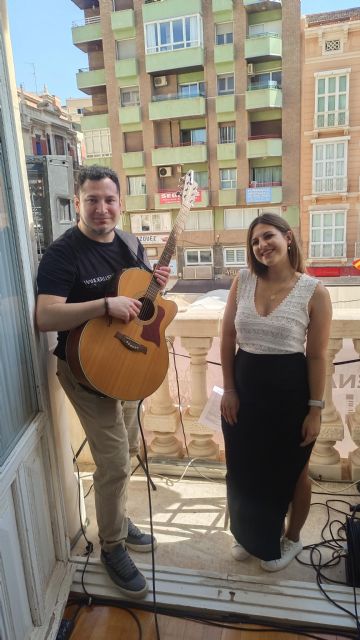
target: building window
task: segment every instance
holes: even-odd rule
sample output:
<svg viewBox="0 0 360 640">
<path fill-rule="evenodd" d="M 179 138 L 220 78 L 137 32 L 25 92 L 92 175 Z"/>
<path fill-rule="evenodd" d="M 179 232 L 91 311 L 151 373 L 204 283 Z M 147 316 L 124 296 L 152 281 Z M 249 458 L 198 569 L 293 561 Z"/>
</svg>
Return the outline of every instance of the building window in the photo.
<svg viewBox="0 0 360 640">
<path fill-rule="evenodd" d="M 197 184 L 200 189 L 207 189 L 209 180 L 208 171 L 194 171 L 194 180 Z"/>
<path fill-rule="evenodd" d="M 129 59 L 136 58 L 136 38 L 126 40 L 116 41 L 116 60 L 124 60 Z"/>
<path fill-rule="evenodd" d="M 203 129 L 198 129 L 180 130 L 180 141 L 181 145 L 189 145 L 206 144 L 207 138 L 207 133 L 205 128 Z"/>
<path fill-rule="evenodd" d="M 234 143 L 235 141 L 235 123 L 231 122 L 232 123 L 223 123 L 219 124 L 219 137 L 218 139 L 220 144 L 230 143 Z"/>
<path fill-rule="evenodd" d="M 59 135 L 56 134 L 54 137 L 55 145 L 55 154 L 58 155 L 64 155 L 66 154 L 65 149 L 65 141 L 63 137 Z"/>
<path fill-rule="evenodd" d="M 172 51 L 185 48 L 198 47 L 203 46 L 203 35 L 202 18 L 198 13 L 198 15 L 186 16 L 164 21 L 145 24 L 145 32 L 146 54 Z"/>
<path fill-rule="evenodd" d="M 315 108 L 316 116 L 316 127 L 320 128 L 325 127 L 344 126 L 348 124 L 348 89 L 349 83 L 347 74 L 339 75 L 327 75 L 323 77 L 317 77 L 316 82 L 316 104 Z"/>
<path fill-rule="evenodd" d="M 178 89 L 179 97 L 183 98 L 190 97 L 205 96 L 205 84 L 202 80 L 198 82 L 193 82 L 189 83 L 179 84 Z"/>
<path fill-rule="evenodd" d="M 72 218 L 71 213 L 71 207 L 70 200 L 65 198 L 59 198 L 57 199 L 58 221 L 61 223 L 67 223 L 71 222 Z"/>
<path fill-rule="evenodd" d="M 266 88 L 281 88 L 282 84 L 282 71 L 270 71 L 265 73 L 261 73 L 251 76 L 249 89 L 252 90 Z"/>
<path fill-rule="evenodd" d="M 246 249 L 245 245 L 238 247 L 224 247 L 223 254 L 224 266 L 247 266 Z"/>
<path fill-rule="evenodd" d="M 167 212 L 161 212 L 163 213 L 149 214 L 131 214 L 131 231 L 134 233 L 147 233 L 145 232 L 156 233 L 167 232 L 171 231 L 172 226 L 171 223 L 171 214 Z"/>
<path fill-rule="evenodd" d="M 220 169 L 220 188 L 225 190 L 228 189 L 236 189 L 237 183 L 237 170 L 234 168 L 230 168 L 228 169 Z"/>
<path fill-rule="evenodd" d="M 217 76 L 217 95 L 225 95 L 234 94 L 234 87 L 235 89 L 234 80 L 234 74 L 223 74 Z"/>
<path fill-rule="evenodd" d="M 86 131 L 84 133 L 84 138 L 86 150 L 86 154 L 87 158 L 106 157 L 111 157 L 111 149 L 110 128 L 104 128 L 102 129 L 97 129 Z"/>
<path fill-rule="evenodd" d="M 139 89 L 137 85 L 132 87 L 128 87 L 120 89 L 120 101 L 121 107 L 136 106 L 140 104 Z"/>
<path fill-rule="evenodd" d="M 313 193 L 324 193 L 345 192 L 347 189 L 347 139 L 335 142 L 318 142 L 314 143 L 313 156 Z"/>
<path fill-rule="evenodd" d="M 186 249 L 184 252 L 185 262 L 186 266 L 205 265 L 212 265 L 213 260 L 212 257 L 212 252 L 211 248 L 203 248 L 201 249 Z"/>
<path fill-rule="evenodd" d="M 190 211 L 187 215 L 185 221 L 185 230 L 200 231 L 209 230 L 213 230 L 213 216 L 212 211 L 208 210 L 209 211 L 200 211 L 198 212 L 194 211 Z"/>
<path fill-rule="evenodd" d="M 247 209 L 224 209 L 224 228 L 227 229 L 248 229 L 248 228 L 254 218 L 255 219 L 258 215 L 258 209 L 254 208 Z"/>
<path fill-rule="evenodd" d="M 230 23 L 220 23 L 215 25 L 215 45 L 233 44 L 233 23 L 229 22 Z"/>
<path fill-rule="evenodd" d="M 127 176 L 127 189 L 128 195 L 132 195 L 136 196 L 141 195 L 146 195 L 146 184 L 145 175 L 140 176 Z"/>
<path fill-rule="evenodd" d="M 251 168 L 251 187 L 277 186 L 281 186 L 282 182 L 282 166 L 270 166 L 268 167 L 255 167 Z"/>
<path fill-rule="evenodd" d="M 346 211 L 327 211 L 325 212 L 315 212 L 311 213 L 311 218 L 310 257 L 315 258 L 341 258 L 346 257 Z"/>
</svg>

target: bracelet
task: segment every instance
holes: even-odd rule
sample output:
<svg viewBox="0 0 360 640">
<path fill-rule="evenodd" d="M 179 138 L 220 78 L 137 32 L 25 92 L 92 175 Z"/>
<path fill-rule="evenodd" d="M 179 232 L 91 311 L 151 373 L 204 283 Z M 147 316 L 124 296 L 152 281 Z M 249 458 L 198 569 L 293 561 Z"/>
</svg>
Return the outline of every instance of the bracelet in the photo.
<svg viewBox="0 0 360 640">
<path fill-rule="evenodd" d="M 225 389 L 224 388 L 223 393 L 235 392 L 234 391 L 236 392 L 236 389 L 234 388 L 230 388 L 229 389 Z"/>
<path fill-rule="evenodd" d="M 105 296 L 104 298 L 105 308 L 105 317 L 107 321 L 108 326 L 110 326 L 112 321 L 112 320 L 109 309 L 109 304 L 108 297 Z"/>
<path fill-rule="evenodd" d="M 312 399 L 308 400 L 308 406 L 313 407 L 317 407 L 323 409 L 324 409 L 325 405 L 325 402 L 322 400 L 310 400 Z"/>
</svg>

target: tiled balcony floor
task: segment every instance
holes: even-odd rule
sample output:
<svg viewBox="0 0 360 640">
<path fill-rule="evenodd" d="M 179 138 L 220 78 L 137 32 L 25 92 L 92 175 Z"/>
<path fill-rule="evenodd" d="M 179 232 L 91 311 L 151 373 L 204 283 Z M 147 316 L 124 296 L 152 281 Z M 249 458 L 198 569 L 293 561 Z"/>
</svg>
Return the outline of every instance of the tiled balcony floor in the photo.
<svg viewBox="0 0 360 640">
<path fill-rule="evenodd" d="M 283 571 L 271 574 L 262 571 L 257 559 L 251 558 L 243 562 L 236 562 L 230 555 L 232 536 L 224 527 L 226 500 L 225 484 L 223 480 L 210 481 L 185 477 L 180 481 L 176 478 L 164 478 L 153 475 L 153 480 L 158 490 L 151 492 L 154 531 L 158 541 L 158 547 L 155 553 L 156 566 L 196 570 L 206 572 L 247 576 L 261 576 L 276 582 L 280 580 L 293 580 L 315 582 L 315 571 L 310 567 L 304 566 L 295 560 Z M 349 512 L 347 505 L 342 502 L 352 503 L 360 501 L 356 485 L 342 494 L 353 494 L 354 498 L 338 495 L 317 495 L 317 492 L 344 490 L 348 485 L 341 483 L 322 483 L 322 488 L 315 485 L 310 514 L 302 533 L 302 540 L 304 545 L 320 542 L 322 529 L 326 523 L 327 517 L 326 501 L 330 501 L 329 505 L 345 513 Z M 132 476 L 128 496 L 128 512 L 134 522 L 141 528 L 149 531 L 149 513 L 146 480 L 142 474 Z M 94 508 L 94 494 L 92 489 L 85 501 L 87 516 L 90 521 L 87 531 L 87 536 L 94 544 L 94 556 L 99 557 L 96 520 Z M 335 580 L 345 581 L 345 563 L 342 559 L 337 566 L 327 570 L 326 575 Z M 131 552 L 134 562 L 151 564 L 151 554 L 138 554 Z M 71 552 L 75 555 L 83 555 L 86 543 L 81 537 Z M 332 509 L 330 519 L 344 522 L 345 516 Z M 91 479 L 83 479 L 85 495 L 91 484 Z M 323 556 L 324 561 L 330 558 L 331 551 L 325 550 Z M 300 557 L 308 562 L 309 553 L 305 550 Z M 333 536 L 337 537 L 338 524 L 332 527 Z M 332 536 L 327 528 L 325 535 L 328 539 Z"/>
</svg>

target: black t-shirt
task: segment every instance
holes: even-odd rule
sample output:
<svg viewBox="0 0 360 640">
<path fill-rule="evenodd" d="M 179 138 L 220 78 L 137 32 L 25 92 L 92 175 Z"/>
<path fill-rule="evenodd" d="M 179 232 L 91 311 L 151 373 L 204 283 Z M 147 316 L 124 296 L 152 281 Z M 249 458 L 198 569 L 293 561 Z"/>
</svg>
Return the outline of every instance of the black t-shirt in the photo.
<svg viewBox="0 0 360 640">
<path fill-rule="evenodd" d="M 113 241 L 109 243 L 98 242 L 90 239 L 86 236 L 76 227 L 72 227 L 54 242 L 46 251 L 39 265 L 37 280 L 38 294 L 45 294 L 65 297 L 67 303 L 82 302 L 94 300 L 114 294 L 116 289 L 117 277 L 123 269 L 140 266 L 136 258 L 122 239 L 116 233 Z M 58 332 L 58 344 L 54 353 L 59 357 L 65 360 L 65 348 L 68 331 Z"/>
</svg>

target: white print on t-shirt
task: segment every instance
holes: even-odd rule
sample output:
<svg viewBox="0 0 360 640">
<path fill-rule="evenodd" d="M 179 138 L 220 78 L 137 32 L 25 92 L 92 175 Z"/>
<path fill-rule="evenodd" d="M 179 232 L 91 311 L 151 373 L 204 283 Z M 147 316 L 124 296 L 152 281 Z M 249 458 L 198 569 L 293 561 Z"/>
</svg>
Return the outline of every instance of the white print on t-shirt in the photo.
<svg viewBox="0 0 360 640">
<path fill-rule="evenodd" d="M 94 278 L 88 279 L 83 281 L 83 284 L 88 285 L 95 284 L 108 281 L 113 277 L 113 274 L 108 274 L 110 275 L 103 276 L 99 276 Z"/>
</svg>

